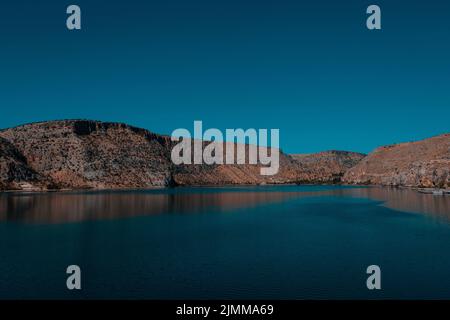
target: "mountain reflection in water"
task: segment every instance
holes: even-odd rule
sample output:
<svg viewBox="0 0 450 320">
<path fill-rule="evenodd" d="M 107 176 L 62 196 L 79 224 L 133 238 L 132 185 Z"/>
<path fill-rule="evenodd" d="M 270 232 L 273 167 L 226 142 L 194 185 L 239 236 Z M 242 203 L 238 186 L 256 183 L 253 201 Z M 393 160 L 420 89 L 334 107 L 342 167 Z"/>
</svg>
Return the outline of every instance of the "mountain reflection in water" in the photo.
<svg viewBox="0 0 450 320">
<path fill-rule="evenodd" d="M 323 196 L 367 198 L 373 200 L 382 201 L 384 206 L 393 209 L 402 211 L 427 214 L 441 218 L 450 219 L 450 197 L 421 194 L 414 190 L 378 187 L 333 187 L 319 186 L 315 187 L 307 186 L 271 186 L 267 187 L 217 188 L 186 188 L 155 190 L 87 192 L 67 192 L 26 194 L 22 193 L 6 193 L 0 194 L 0 221 L 10 221 L 30 223 L 63 223 L 102 219 L 112 219 L 159 214 L 182 213 L 205 213 L 249 208 L 267 204 L 281 202 L 302 197 L 319 197 Z"/>
</svg>

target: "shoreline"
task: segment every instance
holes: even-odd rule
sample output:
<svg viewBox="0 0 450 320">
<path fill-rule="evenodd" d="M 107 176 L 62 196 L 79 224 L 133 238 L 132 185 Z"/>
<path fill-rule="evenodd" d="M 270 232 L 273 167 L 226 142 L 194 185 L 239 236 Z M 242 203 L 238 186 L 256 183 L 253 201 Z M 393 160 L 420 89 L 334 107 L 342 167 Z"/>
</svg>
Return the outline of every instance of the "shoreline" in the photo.
<svg viewBox="0 0 450 320">
<path fill-rule="evenodd" d="M 207 185 L 185 185 L 163 186 L 158 186 L 141 188 L 137 187 L 101 188 L 73 188 L 51 189 L 9 190 L 0 190 L 0 196 L 3 194 L 45 194 L 56 193 L 79 192 L 119 192 L 123 191 L 128 192 L 136 191 L 136 192 L 156 190 L 172 190 L 180 188 L 228 188 L 237 187 L 235 188 L 244 187 L 263 187 L 286 186 L 335 186 L 360 188 L 365 187 L 377 187 L 389 189 L 402 189 L 415 191 L 419 193 L 433 195 L 450 195 L 450 189 L 440 188 L 429 188 L 413 186 L 398 186 L 388 185 L 366 184 L 355 184 L 333 183 L 307 183 L 303 184 L 293 183 L 275 183 L 271 184 L 268 183 L 264 184 L 237 184 Z M 441 192 L 438 194 L 435 192 Z"/>
</svg>

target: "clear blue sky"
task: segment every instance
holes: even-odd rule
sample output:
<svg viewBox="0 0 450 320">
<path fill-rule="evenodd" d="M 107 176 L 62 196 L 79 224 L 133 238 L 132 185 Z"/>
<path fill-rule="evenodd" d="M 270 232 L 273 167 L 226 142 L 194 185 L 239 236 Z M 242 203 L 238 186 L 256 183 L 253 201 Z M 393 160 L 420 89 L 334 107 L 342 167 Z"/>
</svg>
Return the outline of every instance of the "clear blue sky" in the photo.
<svg viewBox="0 0 450 320">
<path fill-rule="evenodd" d="M 156 132 L 169 134 L 176 128 L 184 127 L 192 130 L 193 120 L 202 120 L 205 128 L 280 128 L 280 146 L 289 153 L 305 153 L 331 149 L 338 149 L 368 152 L 380 145 L 419 139 L 450 131 L 450 2 L 438 0 L 418 1 L 382 1 L 218 0 L 98 1 L 92 0 L 58 1 L 4 0 L 0 5 L 0 129 L 29 122 L 55 119 L 80 118 L 124 122 Z M 82 9 L 82 30 L 73 32 L 65 29 L 66 6 L 77 3 Z M 375 3 L 382 8 L 382 31 L 368 31 L 365 26 L 367 6 Z"/>
</svg>

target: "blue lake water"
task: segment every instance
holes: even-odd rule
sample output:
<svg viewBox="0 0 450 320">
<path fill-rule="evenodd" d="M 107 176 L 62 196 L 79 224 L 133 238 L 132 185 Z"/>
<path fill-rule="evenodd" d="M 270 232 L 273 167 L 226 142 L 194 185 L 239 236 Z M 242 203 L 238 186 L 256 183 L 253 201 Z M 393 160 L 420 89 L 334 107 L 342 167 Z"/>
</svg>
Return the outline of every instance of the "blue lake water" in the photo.
<svg viewBox="0 0 450 320">
<path fill-rule="evenodd" d="M 269 299 L 450 298 L 450 197 L 426 195 L 409 190 L 382 188 L 357 188 L 330 186 L 263 186 L 257 187 L 203 188 L 183 188 L 137 191 L 72 192 L 30 194 L 0 193 L 0 299 L 37 298 L 92 299 L 96 298 L 159 299 Z M 80 265 L 82 272 L 82 291 L 66 290 L 66 267 L 73 264 Z M 373 264 L 381 266 L 381 290 L 371 291 L 366 288 L 366 267 Z"/>
</svg>

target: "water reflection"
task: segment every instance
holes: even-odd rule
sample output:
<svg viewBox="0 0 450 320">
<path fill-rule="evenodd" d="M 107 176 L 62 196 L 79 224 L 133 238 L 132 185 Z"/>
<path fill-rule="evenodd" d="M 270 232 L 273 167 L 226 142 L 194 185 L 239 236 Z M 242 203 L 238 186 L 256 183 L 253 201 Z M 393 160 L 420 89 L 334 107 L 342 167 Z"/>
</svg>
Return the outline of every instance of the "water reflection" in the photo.
<svg viewBox="0 0 450 320">
<path fill-rule="evenodd" d="M 298 192 L 240 192 L 217 192 L 179 193 L 173 192 L 165 193 L 143 192 L 67 193 L 25 194 L 4 194 L 0 196 L 0 221 L 14 221 L 44 223 L 55 223 L 74 222 L 86 220 L 109 219 L 167 213 L 196 213 L 216 211 L 221 211 L 253 207 L 265 203 L 280 201 L 297 196 Z"/>
<path fill-rule="evenodd" d="M 333 193 L 336 195 L 349 196 L 361 198 L 368 198 L 374 200 L 383 201 L 384 206 L 392 209 L 407 212 L 428 214 L 438 218 L 450 219 L 450 196 L 446 195 L 436 196 L 429 194 L 420 193 L 414 190 L 383 187 L 369 187 L 367 188 L 355 188 L 335 190 Z"/>
<path fill-rule="evenodd" d="M 286 186 L 279 187 L 239 189 L 235 190 L 216 189 L 212 192 L 208 188 L 186 192 L 187 189 L 172 189 L 159 191 L 93 192 L 78 193 L 74 192 L 58 193 L 23 194 L 18 193 L 0 194 L 0 221 L 13 221 L 31 223 L 62 223 L 101 219 L 108 219 L 168 213 L 182 213 L 222 211 L 253 207 L 265 204 L 279 202 L 300 197 L 323 196 L 351 197 L 366 198 L 383 202 L 386 207 L 403 211 L 429 214 L 438 217 L 450 219 L 450 197 L 421 194 L 412 190 L 375 187 L 351 188 L 333 188 L 329 189 Z"/>
</svg>

